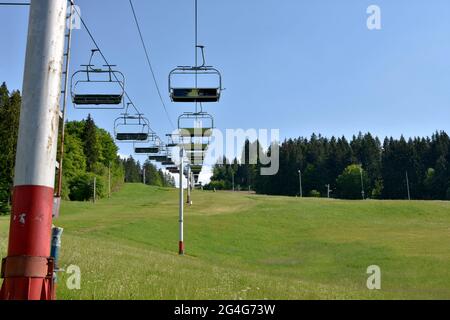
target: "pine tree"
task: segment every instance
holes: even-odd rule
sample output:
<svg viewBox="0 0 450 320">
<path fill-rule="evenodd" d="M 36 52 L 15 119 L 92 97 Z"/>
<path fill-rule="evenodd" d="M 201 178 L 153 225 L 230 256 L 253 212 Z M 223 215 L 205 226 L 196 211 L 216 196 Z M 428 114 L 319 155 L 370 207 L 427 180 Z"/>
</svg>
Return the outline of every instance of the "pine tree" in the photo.
<svg viewBox="0 0 450 320">
<path fill-rule="evenodd" d="M 5 83 L 0 86 L 0 152 L 0 213 L 6 213 L 8 210 L 8 205 L 10 202 L 10 197 L 13 184 L 14 171 L 16 155 L 19 124 L 21 100 L 21 96 L 19 92 L 15 91 L 10 94 Z"/>
<path fill-rule="evenodd" d="M 97 140 L 97 129 L 95 123 L 90 114 L 89 114 L 87 119 L 85 120 L 84 127 L 83 135 L 84 151 L 86 158 L 86 162 L 88 172 L 93 172 L 96 164 L 99 158 L 99 152 Z"/>
</svg>

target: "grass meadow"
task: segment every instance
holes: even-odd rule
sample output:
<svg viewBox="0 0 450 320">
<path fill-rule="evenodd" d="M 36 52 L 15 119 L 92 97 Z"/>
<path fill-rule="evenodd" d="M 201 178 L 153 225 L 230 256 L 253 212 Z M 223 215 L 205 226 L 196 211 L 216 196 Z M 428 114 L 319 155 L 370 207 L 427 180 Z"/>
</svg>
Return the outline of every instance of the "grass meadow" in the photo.
<svg viewBox="0 0 450 320">
<path fill-rule="evenodd" d="M 111 198 L 92 203 L 65 202 L 62 206 L 62 217 L 55 223 L 65 229 L 60 264 L 64 269 L 73 264 L 81 268 L 81 290 L 69 290 L 65 284 L 70 275 L 61 272 L 58 287 L 58 299 L 250 299 L 254 300 L 271 299 L 450 299 L 450 202 L 386 201 L 350 201 L 259 196 L 244 193 L 193 191 L 193 207 L 187 207 L 185 214 L 185 237 L 187 256 L 178 257 L 178 191 L 135 184 L 128 184 Z M 380 266 L 382 273 L 382 289 L 374 291 L 367 290 L 367 268 L 372 265 Z M 0 253 L 4 258 L 6 251 L 9 217 L 0 217 Z"/>
</svg>

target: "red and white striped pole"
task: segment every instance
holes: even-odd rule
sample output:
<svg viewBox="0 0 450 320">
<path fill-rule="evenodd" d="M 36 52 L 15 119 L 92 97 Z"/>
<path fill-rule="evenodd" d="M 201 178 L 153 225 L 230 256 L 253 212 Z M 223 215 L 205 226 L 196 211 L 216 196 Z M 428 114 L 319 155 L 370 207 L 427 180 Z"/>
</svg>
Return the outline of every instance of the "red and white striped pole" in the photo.
<svg viewBox="0 0 450 320">
<path fill-rule="evenodd" d="M 0 294 L 0 300 L 51 300 L 53 296 L 53 262 L 50 256 L 52 217 L 59 118 L 59 105 L 61 90 L 61 77 L 62 71 L 67 0 L 31 0 L 23 89 L 23 98 L 21 110 L 15 174 L 14 189 L 9 236 L 8 257 L 2 261 L 2 276 L 4 280 Z"/>
</svg>

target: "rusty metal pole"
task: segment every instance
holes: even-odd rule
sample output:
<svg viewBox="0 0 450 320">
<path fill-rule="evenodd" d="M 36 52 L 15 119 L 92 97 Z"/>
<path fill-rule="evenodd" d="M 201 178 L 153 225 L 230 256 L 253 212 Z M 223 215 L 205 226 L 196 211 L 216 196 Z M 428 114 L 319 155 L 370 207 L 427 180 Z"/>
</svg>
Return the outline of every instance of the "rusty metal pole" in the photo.
<svg viewBox="0 0 450 320">
<path fill-rule="evenodd" d="M 0 295 L 0 300 L 51 300 L 53 296 L 53 273 L 54 263 L 50 255 L 52 217 L 59 119 L 59 106 L 61 91 L 61 84 L 67 4 L 67 0 L 31 0 L 24 78 L 23 89 L 23 99 L 21 109 L 11 218 L 9 236 L 8 257 L 2 261 L 2 275 L 4 279 Z"/>
</svg>

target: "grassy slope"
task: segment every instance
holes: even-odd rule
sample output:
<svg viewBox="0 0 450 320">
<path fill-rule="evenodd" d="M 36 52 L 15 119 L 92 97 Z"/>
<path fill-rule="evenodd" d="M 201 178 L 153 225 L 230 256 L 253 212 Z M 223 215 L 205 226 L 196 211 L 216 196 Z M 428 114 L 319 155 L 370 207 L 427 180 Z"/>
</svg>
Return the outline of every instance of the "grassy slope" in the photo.
<svg viewBox="0 0 450 320">
<path fill-rule="evenodd" d="M 194 207 L 186 209 L 185 233 L 188 256 L 180 257 L 176 256 L 178 227 L 177 191 L 127 184 L 124 189 L 109 200 L 102 200 L 96 205 L 85 203 L 63 203 L 63 217 L 56 223 L 65 228 L 61 265 L 80 265 L 82 272 L 82 290 L 69 291 L 64 284 L 67 276 L 62 276 L 59 294 L 60 299 L 308 299 L 439 298 L 450 299 L 450 203 L 438 202 L 350 202 L 344 201 L 274 197 L 227 193 L 194 192 Z M 380 265 L 383 273 L 383 290 L 376 292 L 366 290 L 366 268 L 372 264 Z M 0 254 L 5 255 L 8 218 L 0 218 Z"/>
</svg>

